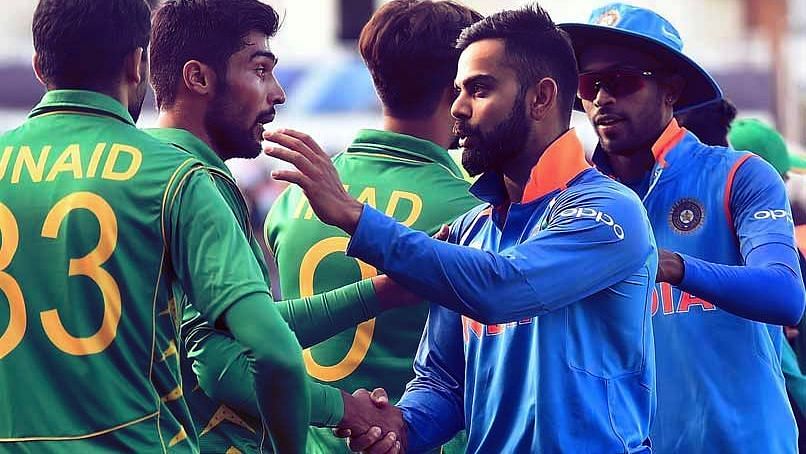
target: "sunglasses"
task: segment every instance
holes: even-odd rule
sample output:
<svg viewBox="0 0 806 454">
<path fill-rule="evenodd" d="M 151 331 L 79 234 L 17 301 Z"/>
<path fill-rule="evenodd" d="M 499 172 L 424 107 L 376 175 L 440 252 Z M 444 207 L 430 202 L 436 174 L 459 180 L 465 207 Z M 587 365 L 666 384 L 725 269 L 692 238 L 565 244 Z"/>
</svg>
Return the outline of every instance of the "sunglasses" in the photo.
<svg viewBox="0 0 806 454">
<path fill-rule="evenodd" d="M 622 68 L 602 71 L 592 71 L 579 74 L 578 96 L 583 100 L 589 101 L 593 101 L 596 97 L 600 89 L 604 88 L 610 96 L 617 97 L 626 96 L 634 93 L 641 89 L 645 86 L 645 79 L 657 76 L 657 71 Z"/>
</svg>

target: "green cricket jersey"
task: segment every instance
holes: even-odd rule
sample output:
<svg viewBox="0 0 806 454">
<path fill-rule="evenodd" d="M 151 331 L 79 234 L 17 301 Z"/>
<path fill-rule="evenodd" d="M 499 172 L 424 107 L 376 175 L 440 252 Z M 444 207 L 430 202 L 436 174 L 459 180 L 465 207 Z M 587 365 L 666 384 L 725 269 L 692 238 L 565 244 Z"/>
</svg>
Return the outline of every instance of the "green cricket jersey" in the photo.
<svg viewBox="0 0 806 454">
<path fill-rule="evenodd" d="M 178 335 L 181 310 L 171 297 L 171 286 L 185 275 L 198 254 L 186 245 L 215 248 L 216 244 L 203 238 L 210 226 L 193 226 L 197 216 L 216 215 L 205 207 L 215 192 L 198 161 L 137 130 L 127 110 L 114 99 L 93 91 L 60 90 L 48 92 L 23 125 L 0 136 L 0 324 L 0 388 L 4 392 L 0 413 L 0 451 L 27 452 L 198 452 L 196 435 L 185 400 L 179 369 Z M 237 291 L 220 298 L 205 298 L 197 309 L 214 321 L 245 291 L 256 291 L 257 282 L 244 281 Z M 179 229 L 187 241 L 177 241 Z M 192 185 L 194 196 L 183 194 Z"/>
<path fill-rule="evenodd" d="M 469 183 L 464 180 L 461 171 L 445 150 L 431 142 L 410 136 L 375 130 L 362 130 L 348 149 L 333 159 L 334 163 L 349 193 L 360 201 L 377 207 L 406 225 L 431 234 L 480 203 L 468 193 Z M 394 403 L 400 398 L 407 382 L 413 378 L 412 364 L 427 316 L 427 303 L 418 306 L 389 311 L 304 351 L 308 374 L 320 381 L 350 391 L 360 388 L 384 387 Z M 266 242 L 274 252 L 278 266 L 282 293 L 286 299 L 323 292 L 376 274 L 374 267 L 345 256 L 344 252 L 349 240 L 345 233 L 318 220 L 300 189 L 293 185 L 281 195 L 272 208 L 265 225 Z M 347 452 L 344 441 L 333 436 L 330 430 L 312 428 L 308 441 L 308 451 L 318 453 Z"/>
<path fill-rule="evenodd" d="M 227 453 L 267 451 L 271 449 L 258 417 L 247 351 L 233 339 L 229 333 L 215 328 L 192 306 L 192 300 L 179 289 L 175 289 L 176 300 L 184 303 L 185 308 L 182 324 L 182 337 L 187 348 L 183 353 L 182 370 L 187 389 L 193 389 L 186 397 L 195 421 L 201 453 Z M 346 287 L 309 298 L 278 302 L 276 307 L 292 328 L 303 346 L 311 345 L 375 315 L 378 309 L 373 287 L 370 281 L 363 281 Z M 186 130 L 165 128 L 146 131 L 151 135 L 182 150 L 200 161 L 211 175 L 219 192 L 234 216 L 233 221 L 248 239 L 251 248 L 250 252 L 221 259 L 220 264 L 231 267 L 239 267 L 241 260 L 247 259 L 258 264 L 265 282 L 269 282 L 268 270 L 262 252 L 250 229 L 247 205 L 231 173 L 219 156 L 201 140 Z M 340 390 L 311 382 L 312 400 L 316 399 L 317 405 L 311 416 L 313 424 L 332 425 L 340 420 L 343 409 Z M 219 393 L 209 397 L 202 389 Z"/>
</svg>

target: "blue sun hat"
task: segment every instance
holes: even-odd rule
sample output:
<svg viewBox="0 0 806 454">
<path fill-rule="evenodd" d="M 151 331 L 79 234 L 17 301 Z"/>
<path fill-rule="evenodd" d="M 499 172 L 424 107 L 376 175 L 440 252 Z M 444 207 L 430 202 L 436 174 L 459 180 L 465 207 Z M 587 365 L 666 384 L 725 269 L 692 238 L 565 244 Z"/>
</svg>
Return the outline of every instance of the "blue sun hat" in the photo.
<svg viewBox="0 0 806 454">
<path fill-rule="evenodd" d="M 621 3 L 613 3 L 593 10 L 587 24 L 577 23 L 565 23 L 558 26 L 570 35 L 577 58 L 592 44 L 601 44 L 622 45 L 649 53 L 664 62 L 666 68 L 679 74 L 686 82 L 680 97 L 675 105 L 675 114 L 698 107 L 721 98 L 723 93 L 714 79 L 700 66 L 682 52 L 683 42 L 678 32 L 672 24 L 654 11 Z M 575 108 L 582 110 L 578 99 Z"/>
</svg>

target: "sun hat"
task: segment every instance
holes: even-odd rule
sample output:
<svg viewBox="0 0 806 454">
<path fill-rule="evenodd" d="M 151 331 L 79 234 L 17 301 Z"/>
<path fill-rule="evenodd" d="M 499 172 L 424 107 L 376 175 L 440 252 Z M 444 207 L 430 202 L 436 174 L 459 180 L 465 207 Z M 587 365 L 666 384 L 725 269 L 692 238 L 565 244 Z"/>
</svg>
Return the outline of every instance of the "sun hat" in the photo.
<svg viewBox="0 0 806 454">
<path fill-rule="evenodd" d="M 685 85 L 681 94 L 675 105 L 675 113 L 698 107 L 721 98 L 723 93 L 715 80 L 699 65 L 682 52 L 683 42 L 678 31 L 670 22 L 652 10 L 621 3 L 612 3 L 593 10 L 587 23 L 566 23 L 557 25 L 569 34 L 576 54 L 578 58 L 590 44 L 603 44 L 622 45 L 644 51 L 659 59 L 666 65 L 666 69 L 672 70 L 684 79 Z M 575 108 L 582 110 L 578 99 Z"/>
</svg>

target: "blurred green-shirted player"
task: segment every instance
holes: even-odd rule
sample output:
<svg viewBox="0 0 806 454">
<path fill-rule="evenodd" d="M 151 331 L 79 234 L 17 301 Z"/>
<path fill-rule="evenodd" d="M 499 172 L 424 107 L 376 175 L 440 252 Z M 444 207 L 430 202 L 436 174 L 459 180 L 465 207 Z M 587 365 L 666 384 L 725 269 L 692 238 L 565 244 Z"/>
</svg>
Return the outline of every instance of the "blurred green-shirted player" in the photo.
<svg viewBox="0 0 806 454">
<path fill-rule="evenodd" d="M 199 160 L 215 182 L 215 186 L 232 214 L 231 221 L 247 238 L 252 250 L 246 252 L 257 262 L 266 283 L 269 279 L 262 251 L 252 233 L 247 205 L 224 161 L 230 158 L 253 158 L 260 153 L 261 125 L 273 121 L 276 105 L 285 103 L 285 94 L 272 73 L 278 60 L 268 44 L 279 26 L 279 17 L 272 7 L 256 0 L 185 0 L 165 2 L 154 14 L 150 59 L 153 84 L 160 113 L 157 123 L 160 128 L 147 131 L 154 137 L 172 145 Z M 185 309 L 181 324 L 183 377 L 190 392 L 185 395 L 199 434 L 199 446 L 202 453 L 265 452 L 264 433 L 258 421 L 248 349 L 237 343 L 228 332 L 209 323 L 193 306 L 196 296 L 177 288 L 176 302 Z M 281 301 L 275 306 L 294 331 L 300 343 L 310 346 L 372 317 L 380 311 L 402 304 L 420 302 L 383 275 L 322 294 L 291 301 Z M 350 414 L 369 414 L 377 408 L 368 400 L 351 412 L 353 397 L 335 388 L 310 381 L 311 399 L 317 402 L 311 415 L 311 424 L 326 426 L 345 424 L 362 425 Z M 236 257 L 222 257 L 211 254 L 207 259 L 223 267 L 237 266 Z M 265 332 L 266 341 L 271 342 L 271 332 Z"/>
<path fill-rule="evenodd" d="M 453 84 L 459 54 L 453 46 L 461 30 L 482 17 L 477 13 L 454 2 L 392 1 L 380 8 L 363 29 L 359 41 L 360 52 L 371 73 L 384 110 L 384 130 L 362 130 L 345 152 L 335 158 L 334 163 L 350 194 L 417 229 L 432 233 L 480 203 L 468 193 L 469 184 L 446 150 L 453 140 L 450 106 L 454 98 Z M 384 387 L 393 403 L 399 399 L 407 382 L 413 378 L 412 364 L 427 316 L 427 304 L 390 311 L 304 351 L 308 373 L 318 380 L 347 390 Z M 343 255 L 349 239 L 340 230 L 324 224 L 317 219 L 300 189 L 294 186 L 284 192 L 274 205 L 265 225 L 266 241 L 276 256 L 283 297 L 294 298 L 326 291 L 377 274 L 374 268 Z M 347 451 L 344 441 L 335 437 L 330 430 L 311 428 L 308 452 L 327 453 Z M 460 441 L 446 447 L 447 451 L 464 452 Z"/>
<path fill-rule="evenodd" d="M 184 398 L 187 391 L 179 375 L 179 323 L 183 310 L 171 296 L 173 287 L 194 295 L 195 308 L 210 322 L 231 329 L 232 335 L 253 352 L 254 386 L 275 447 L 282 452 L 302 451 L 306 440 L 309 403 L 299 344 L 274 308 L 258 264 L 248 253 L 249 244 L 200 161 L 135 129 L 145 91 L 151 13 L 143 0 L 40 0 L 33 21 L 36 73 L 49 90 L 23 125 L 0 136 L 0 324 L 0 388 L 4 397 L 0 413 L 0 452 L 198 452 L 198 438 Z M 209 258 L 227 258 L 233 266 L 223 267 Z"/>
</svg>

